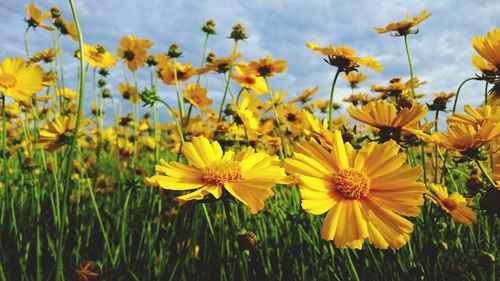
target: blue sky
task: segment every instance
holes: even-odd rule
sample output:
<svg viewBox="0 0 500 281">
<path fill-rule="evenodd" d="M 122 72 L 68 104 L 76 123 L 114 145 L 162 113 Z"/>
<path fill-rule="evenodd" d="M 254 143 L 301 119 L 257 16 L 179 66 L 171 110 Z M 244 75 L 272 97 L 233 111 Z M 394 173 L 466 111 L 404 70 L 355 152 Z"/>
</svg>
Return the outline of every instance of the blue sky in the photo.
<svg viewBox="0 0 500 281">
<path fill-rule="evenodd" d="M 199 65 L 204 35 L 199 29 L 207 19 L 215 19 L 218 35 L 210 38 L 208 49 L 215 52 L 220 56 L 227 56 L 233 42 L 226 38 L 235 23 L 241 23 L 246 27 L 249 38 L 238 46 L 245 60 L 259 59 L 267 54 L 288 60 L 288 73 L 273 77 L 270 81 L 273 90 L 288 90 L 289 98 L 297 95 L 306 88 L 321 87 L 316 98 L 327 98 L 334 69 L 325 63 L 320 55 L 305 47 L 305 42 L 313 41 L 321 45 L 330 44 L 351 46 L 362 56 L 372 56 L 380 61 L 384 67 L 384 73 L 376 73 L 367 69 L 362 71 L 370 76 L 368 81 L 362 84 L 360 91 L 369 92 L 370 84 L 386 84 L 394 75 L 409 79 L 407 62 L 402 39 L 376 33 L 372 27 L 385 26 L 388 22 L 402 20 L 408 12 L 413 16 L 427 9 L 434 14 L 421 24 L 419 34 L 410 37 L 410 47 L 416 75 L 428 83 L 419 91 L 427 94 L 428 101 L 433 93 L 441 91 L 455 91 L 461 81 L 474 75 L 475 71 L 471 64 L 471 58 L 474 53 L 471 43 L 472 36 L 485 34 L 498 25 L 498 16 L 500 12 L 500 1 L 490 0 L 467 1 L 463 0 L 426 1 L 409 0 L 392 1 L 331 1 L 315 0 L 311 1 L 271 0 L 239 1 L 214 1 L 106 0 L 75 0 L 86 43 L 104 45 L 114 53 L 122 36 L 130 34 L 155 41 L 152 53 L 165 52 L 170 44 L 177 43 L 184 52 L 183 60 Z M 0 46 L 0 59 L 15 56 L 24 56 L 23 35 L 26 26 L 24 4 L 31 3 L 17 0 L 2 0 L 0 7 L 0 29 L 2 33 L 2 42 Z M 62 45 L 64 49 L 65 79 L 70 87 L 76 88 L 76 60 L 71 56 L 77 48 L 76 42 L 64 37 Z M 460 104 L 467 103 L 478 105 L 482 102 L 484 83 L 472 82 L 464 87 Z M 52 40 L 49 32 L 40 29 L 35 32 L 29 31 L 29 43 L 31 53 L 50 47 Z M 223 81 L 221 75 L 209 74 L 209 96 L 217 103 L 223 91 Z M 68 1 L 35 1 L 44 11 L 54 5 L 58 6 L 67 20 L 71 18 Z M 110 85 L 116 94 L 117 84 L 124 79 L 120 66 L 111 70 Z M 336 95 L 337 102 L 351 93 L 343 79 L 338 84 Z M 165 99 L 174 102 L 175 98 L 172 87 L 160 86 L 160 92 Z M 139 86 L 147 86 L 147 72 L 144 68 L 139 74 Z M 90 104 L 90 85 L 88 83 L 86 105 Z"/>
</svg>

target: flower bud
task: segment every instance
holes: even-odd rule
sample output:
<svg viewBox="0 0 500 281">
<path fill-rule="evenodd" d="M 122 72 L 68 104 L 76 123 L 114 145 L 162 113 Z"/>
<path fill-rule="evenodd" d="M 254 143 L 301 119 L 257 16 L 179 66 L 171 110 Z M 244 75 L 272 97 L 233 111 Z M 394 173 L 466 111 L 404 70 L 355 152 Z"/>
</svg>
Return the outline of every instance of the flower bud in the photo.
<svg viewBox="0 0 500 281">
<path fill-rule="evenodd" d="M 216 28 L 215 21 L 211 19 L 210 19 L 201 27 L 202 31 L 210 35 L 215 35 L 216 33 L 215 26 Z"/>
<path fill-rule="evenodd" d="M 177 44 L 171 44 L 168 50 L 168 56 L 171 58 L 176 58 L 181 57 L 183 53 L 182 52 L 180 48 Z"/>
<path fill-rule="evenodd" d="M 478 256 L 477 259 L 479 264 L 484 267 L 488 267 L 492 266 L 495 262 L 495 258 L 492 254 L 485 252 L 481 251 Z"/>
<path fill-rule="evenodd" d="M 248 38 L 245 28 L 239 23 L 237 23 L 237 24 L 233 26 L 232 31 L 229 37 L 227 37 L 233 39 L 236 41 L 240 40 L 244 40 Z"/>
<path fill-rule="evenodd" d="M 256 234 L 250 231 L 248 231 L 243 234 L 238 235 L 238 241 L 240 246 L 242 250 L 251 250 L 255 249 L 258 245 L 259 242 Z"/>
</svg>

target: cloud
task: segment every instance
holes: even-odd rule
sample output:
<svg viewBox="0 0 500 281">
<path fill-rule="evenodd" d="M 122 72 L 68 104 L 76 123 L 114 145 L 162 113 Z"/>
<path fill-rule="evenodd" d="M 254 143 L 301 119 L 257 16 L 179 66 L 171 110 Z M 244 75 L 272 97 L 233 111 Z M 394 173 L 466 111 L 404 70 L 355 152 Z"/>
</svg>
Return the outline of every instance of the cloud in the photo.
<svg viewBox="0 0 500 281">
<path fill-rule="evenodd" d="M 434 14 L 421 24 L 419 34 L 408 38 L 416 75 L 428 81 L 421 91 L 427 93 L 426 101 L 430 101 L 432 92 L 455 91 L 461 81 L 474 75 L 471 58 L 474 51 L 471 46 L 472 36 L 484 34 L 495 27 L 500 9 L 500 2 L 492 0 L 475 1 L 457 0 L 431 1 L 408 0 L 390 1 L 321 1 L 264 0 L 246 1 L 197 1 L 193 0 L 179 1 L 126 1 L 110 0 L 106 1 L 76 0 L 77 6 L 86 43 L 102 44 L 112 51 L 116 50 L 121 36 L 131 34 L 154 41 L 153 53 L 165 52 L 171 43 L 178 43 L 184 52 L 184 60 L 199 65 L 204 36 L 200 30 L 201 25 L 211 17 L 217 24 L 218 35 L 209 39 L 208 49 L 223 57 L 231 51 L 232 41 L 226 38 L 234 24 L 240 22 L 247 28 L 249 39 L 239 44 L 238 48 L 244 55 L 245 60 L 257 59 L 269 53 L 275 58 L 288 59 L 288 73 L 274 77 L 269 81 L 274 90 L 288 90 L 289 96 L 298 95 L 303 89 L 319 85 L 319 98 L 327 98 L 334 71 L 330 66 L 324 63 L 321 56 L 305 48 L 305 42 L 312 41 L 322 44 L 346 45 L 355 48 L 360 56 L 372 56 L 381 61 L 385 69 L 381 74 L 368 70 L 361 70 L 370 76 L 368 80 L 359 90 L 369 92 L 369 84 L 385 84 L 394 76 L 401 76 L 407 80 L 409 75 L 407 60 L 402 39 L 376 33 L 372 27 L 383 26 L 390 22 L 403 19 L 407 13 L 415 15 L 428 8 Z M 0 8 L 0 28 L 3 32 L 0 57 L 24 56 L 23 37 L 26 26 L 24 8 L 17 0 L 4 0 Z M 72 56 L 77 44 L 67 38 L 61 38 L 64 49 L 65 76 L 70 86 L 76 88 L 77 62 Z M 465 103 L 480 104 L 484 88 L 483 83 L 472 82 L 462 89 L 460 105 Z M 52 38 L 49 32 L 39 30 L 28 34 L 30 49 L 39 51 L 52 45 Z M 210 96 L 215 100 L 215 105 L 220 100 L 224 86 L 222 75 L 209 75 Z M 66 19 L 72 18 L 67 2 L 44 0 L 35 3 L 45 10 L 57 4 Z M 111 70 L 109 82 L 116 95 L 117 84 L 123 80 L 121 66 Z M 337 100 L 351 94 L 344 81 L 339 81 L 336 93 Z M 148 86 L 149 71 L 143 70 L 138 73 L 140 88 Z M 160 89 L 162 95 L 170 101 L 175 101 L 173 89 L 162 85 Z M 86 103 L 86 108 L 91 102 L 91 87 L 89 82 Z"/>
</svg>

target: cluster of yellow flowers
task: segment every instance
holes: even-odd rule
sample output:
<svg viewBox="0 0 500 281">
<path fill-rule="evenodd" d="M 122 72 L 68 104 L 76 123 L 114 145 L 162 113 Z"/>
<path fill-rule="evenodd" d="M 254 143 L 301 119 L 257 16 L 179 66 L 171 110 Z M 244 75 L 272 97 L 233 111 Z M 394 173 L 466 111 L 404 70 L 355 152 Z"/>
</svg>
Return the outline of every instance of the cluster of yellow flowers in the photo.
<svg viewBox="0 0 500 281">
<path fill-rule="evenodd" d="M 138 168 L 135 159 L 146 149 L 151 161 L 157 161 L 156 174 L 143 179 L 149 186 L 184 192 L 175 199 L 180 203 L 211 198 L 226 200 L 232 198 L 242 202 L 253 215 L 265 207 L 265 200 L 274 194 L 273 187 L 284 188 L 299 187 L 304 211 L 316 215 L 326 214 L 320 236 L 326 240 L 334 240 L 336 247 L 361 248 L 365 240 L 379 248 L 399 248 L 409 241 L 414 224 L 406 218 L 418 216 L 425 196 L 440 206 L 456 220 L 471 225 L 477 218 L 471 207 L 472 202 L 456 191 L 449 193 L 446 181 L 441 180 L 435 171 L 433 184 L 428 175 L 440 168 L 442 175 L 451 169 L 447 161 L 450 153 L 456 161 L 475 161 L 491 189 L 499 190 L 500 159 L 486 156 L 497 153 L 500 143 L 500 29 L 495 29 L 483 36 L 476 36 L 471 42 L 478 54 L 473 57 L 473 65 L 483 73 L 476 78 L 492 86 L 482 108 L 465 105 L 465 113 L 453 113 L 448 119 L 448 131 L 438 132 L 436 122 L 423 123 L 428 111 L 445 112 L 447 102 L 459 93 L 437 93 L 432 106 L 417 102 L 422 96 L 414 91 L 424 82 L 413 76 L 406 82 L 395 76 L 387 86 L 372 85 L 371 89 L 381 95 L 377 97 L 353 91 L 368 78 L 358 70 L 363 66 L 379 72 L 383 70 L 382 64 L 371 57 L 359 57 L 352 47 L 330 45 L 325 48 L 309 41 L 305 46 L 326 57 L 325 61 L 337 70 L 328 100 L 310 101 L 319 88 L 307 89 L 297 97 L 286 101 L 287 91 L 271 91 L 270 78 L 287 71 L 287 61 L 273 59 L 270 55 L 258 60 L 245 62 L 237 51 L 238 41 L 248 38 L 244 26 L 234 25 L 230 38 L 234 41 L 231 53 L 225 58 L 209 53 L 198 68 L 189 62 L 179 62 L 182 52 L 179 46 L 172 44 L 167 53 L 155 55 L 148 53 L 154 42 L 131 35 L 122 37 L 115 55 L 101 45 L 82 45 L 84 60 L 94 71 L 94 100 L 91 117 L 85 120 L 75 137 L 77 101 L 81 94 L 63 86 L 54 69 L 46 73 L 41 64 L 50 62 L 62 53 L 58 45 L 26 58 L 5 58 L 0 64 L 0 92 L 15 99 L 15 103 L 3 105 L 4 116 L 8 119 L 9 155 L 22 150 L 26 158 L 39 148 L 54 152 L 76 137 L 82 150 L 97 151 L 96 162 L 105 147 L 110 154 L 115 153 L 123 160 L 123 168 Z M 113 127 L 104 128 L 105 101 L 114 99 L 105 81 L 109 70 L 121 61 L 133 74 L 146 66 L 151 72 L 151 84 L 141 93 L 137 81 L 127 80 L 118 84 L 118 92 L 135 107 L 135 111 L 125 116 L 117 116 Z M 76 39 L 78 35 L 73 23 L 64 20 L 56 7 L 43 14 L 33 3 L 26 7 L 29 27 L 40 27 Z M 338 107 L 333 98 L 334 87 L 341 72 L 352 89 L 352 95 L 343 101 L 353 104 L 346 109 L 350 118 L 362 123 L 352 127 L 347 117 L 333 118 L 332 114 Z M 212 108 L 214 101 L 208 97 L 208 88 L 200 84 L 200 78 L 209 73 L 224 74 L 225 90 L 219 110 Z M 375 29 L 380 33 L 390 32 L 406 38 L 415 33 L 415 27 L 432 14 L 425 10 L 421 15 Z M 178 109 L 160 99 L 158 80 L 177 92 Z M 174 121 L 160 124 L 156 113 L 158 104 L 165 104 Z M 23 118 L 45 126 L 32 134 L 22 133 L 24 122 Z M 140 119 L 137 107 L 141 102 L 154 107 L 155 115 L 146 114 Z M 215 23 L 209 20 L 202 29 L 208 37 L 215 34 Z M 178 155 L 177 161 L 168 162 L 159 158 L 166 150 Z M 418 164 L 414 154 L 417 147 L 422 149 L 422 165 Z M 493 168 L 489 172 L 482 164 L 487 159 Z M 19 106 L 27 107 L 25 117 L 21 117 Z M 424 159 L 427 149 L 434 159 Z M 37 96 L 43 89 L 47 89 L 47 96 Z M 43 24 L 50 17 L 54 26 Z M 232 89 L 235 84 L 241 89 L 235 94 Z M 231 101 L 226 102 L 226 94 L 231 95 Z M 95 125 L 95 130 L 84 129 Z"/>
</svg>

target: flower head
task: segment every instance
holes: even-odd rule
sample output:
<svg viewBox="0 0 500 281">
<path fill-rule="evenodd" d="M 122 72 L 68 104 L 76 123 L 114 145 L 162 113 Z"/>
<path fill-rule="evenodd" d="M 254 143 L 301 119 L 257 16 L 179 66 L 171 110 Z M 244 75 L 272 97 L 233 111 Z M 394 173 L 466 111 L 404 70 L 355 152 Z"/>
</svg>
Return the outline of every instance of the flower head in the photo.
<svg viewBox="0 0 500 281">
<path fill-rule="evenodd" d="M 183 93 L 184 97 L 188 100 L 189 103 L 203 111 L 207 110 L 210 105 L 212 105 L 213 101 L 209 98 L 207 96 L 207 89 L 202 87 L 201 85 L 197 83 L 198 84 L 188 84 L 186 85 L 186 89 Z"/>
<path fill-rule="evenodd" d="M 279 73 L 283 73 L 287 71 L 287 64 L 286 60 L 275 60 L 268 54 L 265 58 L 255 61 L 251 61 L 248 66 L 252 69 L 257 76 L 266 77 L 271 77 L 275 74 Z"/>
<path fill-rule="evenodd" d="M 472 41 L 473 48 L 477 51 L 478 54 L 499 69 L 500 65 L 500 28 L 495 28 L 484 36 L 475 36 Z"/>
<path fill-rule="evenodd" d="M 231 73 L 231 78 L 239 84 L 243 88 L 249 89 L 258 94 L 265 94 L 269 92 L 267 85 L 263 77 L 257 75 L 253 68 L 249 67 L 248 63 L 240 62 L 234 66 L 236 73 Z"/>
<path fill-rule="evenodd" d="M 434 194 L 429 197 L 433 199 L 432 201 L 437 204 L 456 221 L 457 221 L 466 225 L 470 225 L 476 222 L 477 215 L 468 205 L 467 201 L 460 193 L 456 192 L 449 194 L 447 189 L 445 186 L 434 184 L 430 184 L 430 188 Z"/>
<path fill-rule="evenodd" d="M 413 229 L 412 223 L 401 216 L 417 216 L 420 212 L 419 207 L 423 202 L 424 186 L 416 181 L 422 170 L 418 167 L 412 168 L 405 164 L 406 158 L 404 154 L 398 153 L 400 148 L 393 140 L 382 144 L 370 143 L 359 151 L 355 151 L 349 143 L 343 143 L 341 131 L 334 131 L 331 150 L 325 148 L 314 141 L 303 141 L 297 144 L 294 157 L 286 160 L 285 165 L 286 171 L 297 179 L 300 189 L 303 209 L 307 212 L 318 215 L 328 212 L 323 222 L 321 237 L 326 240 L 334 240 L 336 247 L 361 248 L 365 239 L 377 248 L 401 248 L 409 239 L 409 234 Z"/>
<path fill-rule="evenodd" d="M 170 57 L 162 54 L 158 56 L 157 73 L 164 83 L 168 85 L 175 85 L 176 82 L 189 80 L 192 76 L 196 74 L 196 71 L 191 63 L 187 62 L 182 64 L 177 61 L 173 62 Z"/>
<path fill-rule="evenodd" d="M 380 73 L 383 69 L 382 65 L 377 61 L 370 57 L 358 57 L 355 50 L 353 48 L 345 46 L 334 47 L 331 43 L 328 47 L 321 47 L 315 43 L 311 42 L 307 42 L 306 46 L 314 51 L 318 52 L 328 57 L 328 60 L 324 60 L 329 64 L 339 68 L 342 72 L 348 73 L 352 71 L 356 71 L 360 66 L 365 66 L 374 70 Z"/>
<path fill-rule="evenodd" d="M 352 71 L 354 72 L 344 73 L 343 76 L 347 82 L 349 82 L 351 88 L 353 89 L 357 88 L 360 83 L 364 82 L 367 78 L 368 77 L 364 74 L 360 72 L 358 72 Z"/>
<path fill-rule="evenodd" d="M 110 53 L 104 46 L 100 45 L 95 45 L 93 46 L 85 44 L 83 48 L 84 53 L 84 57 L 91 67 L 96 68 L 96 67 L 101 68 L 109 68 L 114 66 L 118 63 L 118 58 Z M 79 52 L 75 53 L 79 56 Z"/>
<path fill-rule="evenodd" d="M 236 60 L 242 56 L 241 52 L 236 54 L 232 55 L 228 57 L 219 58 L 215 58 L 213 59 L 202 68 L 197 71 L 198 74 L 204 74 L 211 71 L 214 71 L 218 73 L 225 73 L 231 69 L 232 68 L 235 61 Z"/>
<path fill-rule="evenodd" d="M 153 42 L 147 39 L 140 39 L 132 35 L 128 35 L 121 38 L 118 50 L 117 51 L 118 56 L 123 59 L 127 64 L 128 68 L 134 73 L 138 68 L 146 65 L 145 61 L 148 55 L 146 50 L 153 46 Z"/>
<path fill-rule="evenodd" d="M 137 104 L 140 102 L 140 97 L 136 87 L 130 83 L 126 82 L 127 83 L 119 83 L 118 88 L 118 90 L 122 96 L 124 100 L 130 100 L 132 103 Z"/>
<path fill-rule="evenodd" d="M 70 143 L 72 140 L 74 131 L 76 124 L 76 115 L 64 116 L 57 113 L 54 117 L 53 121 L 46 124 L 44 128 L 40 129 L 40 136 L 38 142 L 38 146 L 48 149 L 50 151 L 54 151 L 63 146 Z M 81 130 L 78 137 L 82 137 L 85 133 L 85 132 Z M 80 127 L 84 127 L 89 122 L 84 121 Z"/>
<path fill-rule="evenodd" d="M 380 34 L 391 32 L 395 32 L 395 36 L 405 36 L 409 34 L 413 34 L 418 32 L 411 29 L 416 26 L 426 19 L 430 17 L 432 13 L 424 10 L 420 15 L 416 16 L 411 19 L 409 14 L 407 14 L 406 19 L 402 21 L 389 23 L 386 27 L 379 27 L 373 28 Z"/>
<path fill-rule="evenodd" d="M 25 6 L 28 18 L 26 21 L 30 27 L 36 28 L 37 27 L 41 27 L 47 30 L 51 31 L 55 30 L 55 28 L 44 24 L 44 21 L 52 17 L 50 11 L 46 11 L 48 12 L 42 14 L 41 10 L 33 3 L 30 4 Z"/>
<path fill-rule="evenodd" d="M 53 61 L 53 60 L 61 51 L 60 49 L 56 49 L 48 48 L 43 51 L 35 53 L 30 59 L 30 62 L 39 62 L 43 60 L 45 63 L 49 63 Z"/>
<path fill-rule="evenodd" d="M 29 63 L 20 58 L 5 58 L 0 64 L 0 92 L 4 93 L 5 95 L 13 97 L 16 101 L 25 103 L 30 105 L 32 96 L 43 89 L 43 85 L 42 85 L 44 74 L 43 69 L 38 65 Z"/>
<path fill-rule="evenodd" d="M 211 193 L 218 200 L 225 191 L 246 205 L 253 214 L 264 208 L 264 200 L 273 195 L 272 186 L 285 178 L 284 169 L 279 166 L 274 158 L 264 153 L 256 153 L 253 148 L 248 147 L 237 153 L 230 151 L 224 153 L 218 141 L 210 142 L 206 137 L 192 137 L 191 142 L 186 142 L 183 147 L 183 153 L 190 165 L 173 162 L 167 163 L 163 160 L 155 167 L 158 174 L 144 180 L 147 184 L 173 190 L 196 190 L 187 194 L 175 198 L 181 203 L 191 200 L 200 200 Z"/>
<path fill-rule="evenodd" d="M 416 127 L 418 121 L 419 121 L 426 115 L 428 111 L 427 107 L 421 104 L 416 104 L 409 108 L 405 108 L 399 111 L 396 108 L 393 104 L 382 101 L 368 103 L 368 104 L 359 108 L 352 106 L 346 109 L 347 111 L 352 118 L 376 128 L 380 130 L 378 133 L 382 141 L 390 139 L 399 139 L 401 133 L 405 133 L 409 129 Z"/>
</svg>

